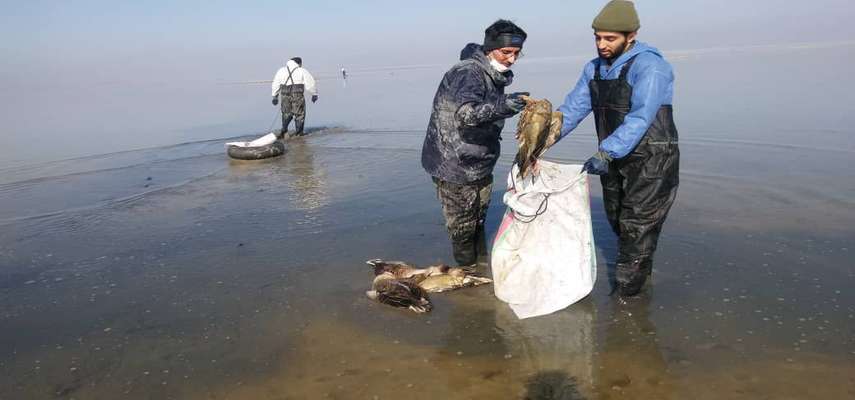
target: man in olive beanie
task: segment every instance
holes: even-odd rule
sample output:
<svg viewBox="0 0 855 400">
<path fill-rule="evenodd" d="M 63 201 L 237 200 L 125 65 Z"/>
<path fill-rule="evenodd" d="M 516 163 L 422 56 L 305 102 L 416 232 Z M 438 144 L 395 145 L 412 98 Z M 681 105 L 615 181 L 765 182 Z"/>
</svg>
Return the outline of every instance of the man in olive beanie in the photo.
<svg viewBox="0 0 855 400">
<path fill-rule="evenodd" d="M 586 161 L 583 170 L 599 176 L 603 187 L 603 200 L 608 220 L 619 241 L 619 251 L 616 262 L 616 284 L 621 296 L 633 296 L 639 293 L 652 269 L 653 258 L 662 226 L 675 199 L 679 178 L 679 159 L 678 134 L 673 118 L 673 72 L 671 66 L 657 49 L 636 40 L 640 22 L 633 3 L 625 0 L 612 0 L 601 11 L 592 24 L 598 56 L 585 65 L 582 75 L 559 109 L 564 115 L 561 137 L 568 135 L 593 110 L 599 143 L 598 151 Z"/>
<path fill-rule="evenodd" d="M 484 223 L 492 191 L 492 174 L 500 153 L 500 136 L 505 120 L 520 112 L 525 106 L 522 92 L 506 94 L 504 88 L 512 83 L 513 73 L 510 69 L 520 56 L 520 52 L 527 35 L 520 27 L 508 20 L 497 20 L 486 29 L 483 44 L 469 43 L 460 51 L 460 61 L 446 72 L 436 92 L 421 155 L 422 166 L 434 181 L 451 242 L 454 258 L 459 266 L 470 266 L 487 261 L 487 254 Z"/>
</svg>

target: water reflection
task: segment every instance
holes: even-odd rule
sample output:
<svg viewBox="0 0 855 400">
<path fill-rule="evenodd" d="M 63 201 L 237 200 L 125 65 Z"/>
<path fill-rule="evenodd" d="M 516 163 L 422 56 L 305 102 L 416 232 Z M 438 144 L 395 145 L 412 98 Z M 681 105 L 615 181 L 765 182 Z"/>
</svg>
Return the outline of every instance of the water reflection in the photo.
<svg viewBox="0 0 855 400">
<path fill-rule="evenodd" d="M 315 157 L 315 150 L 306 137 L 294 137 L 286 140 L 286 151 L 283 156 L 262 160 L 247 161 L 235 160 L 230 160 L 229 167 L 232 176 L 240 181 L 245 191 L 262 192 L 282 197 L 281 208 L 305 211 L 316 211 L 330 204 L 330 196 L 325 168 L 317 168 Z"/>
<path fill-rule="evenodd" d="M 522 399 L 526 400 L 582 400 L 586 398 L 579 392 L 577 379 L 560 370 L 544 371 L 536 374 L 526 382 L 526 392 Z"/>
<path fill-rule="evenodd" d="M 496 307 L 496 329 L 504 337 L 509 349 L 505 357 L 514 357 L 518 369 L 527 377 L 526 382 L 527 398 L 537 399 L 544 398 L 567 399 L 580 398 L 576 386 L 591 387 L 593 382 L 593 373 L 592 369 L 595 345 L 594 324 L 596 317 L 595 307 L 589 297 L 566 309 L 546 316 L 519 320 L 508 306 Z M 550 394 L 557 397 L 542 397 Z"/>
<path fill-rule="evenodd" d="M 660 347 L 655 326 L 650 317 L 650 303 L 652 296 L 652 290 L 628 301 L 621 300 L 616 297 L 606 305 L 604 331 L 598 335 L 600 339 L 594 359 L 594 391 L 597 399 L 621 398 L 626 396 L 649 399 L 673 399 L 674 385 Z"/>
<path fill-rule="evenodd" d="M 329 204 L 330 200 L 327 191 L 326 175 L 322 169 L 316 169 L 313 150 L 305 138 L 295 138 L 287 141 L 288 152 L 284 160 L 283 171 L 286 175 L 286 185 L 292 188 L 292 203 L 298 210 L 315 210 Z"/>
</svg>

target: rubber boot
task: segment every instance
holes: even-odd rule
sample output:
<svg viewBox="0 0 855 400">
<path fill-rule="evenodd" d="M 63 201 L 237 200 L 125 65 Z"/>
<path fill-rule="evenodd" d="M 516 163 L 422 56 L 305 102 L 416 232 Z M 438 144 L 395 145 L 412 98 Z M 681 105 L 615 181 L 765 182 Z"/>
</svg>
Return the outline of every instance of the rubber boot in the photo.
<svg viewBox="0 0 855 400">
<path fill-rule="evenodd" d="M 286 117 L 283 114 L 282 123 L 282 127 L 281 131 L 280 138 L 285 138 L 287 134 L 287 129 L 292 119 L 290 116 Z"/>
<path fill-rule="evenodd" d="M 635 259 L 628 262 L 618 262 L 616 265 L 616 280 L 618 290 L 621 296 L 630 297 L 636 296 L 641 290 L 645 283 L 648 276 L 652 270 L 652 260 L 639 259 Z"/>
<path fill-rule="evenodd" d="M 295 119 L 295 136 L 303 136 L 305 135 L 304 130 L 304 122 L 301 121 L 297 119 Z"/>
<path fill-rule="evenodd" d="M 477 266 L 480 267 L 486 268 L 489 266 L 490 256 L 489 251 L 487 245 L 487 240 L 485 230 L 482 224 L 478 229 L 476 233 L 476 250 Z"/>
<path fill-rule="evenodd" d="M 652 277 L 652 259 L 645 259 L 642 263 L 641 268 L 644 273 L 649 277 Z"/>
<path fill-rule="evenodd" d="M 476 249 L 476 243 L 472 240 L 466 240 L 462 241 L 455 241 L 452 243 L 454 259 L 460 267 L 470 267 L 476 264 L 478 259 Z"/>
</svg>

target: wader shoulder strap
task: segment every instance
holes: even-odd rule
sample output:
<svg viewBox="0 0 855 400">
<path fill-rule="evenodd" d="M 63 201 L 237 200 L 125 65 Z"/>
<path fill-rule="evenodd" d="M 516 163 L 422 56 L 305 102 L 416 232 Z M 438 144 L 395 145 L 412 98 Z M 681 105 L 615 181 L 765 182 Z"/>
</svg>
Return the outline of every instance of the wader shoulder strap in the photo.
<svg viewBox="0 0 855 400">
<path fill-rule="evenodd" d="M 289 68 L 288 68 L 286 64 L 286 69 L 288 72 L 288 77 L 283 85 L 288 85 L 288 81 L 291 81 L 292 86 L 294 83 L 293 79 L 292 74 L 293 71 Z"/>
<path fill-rule="evenodd" d="M 619 77 L 620 80 L 625 80 L 626 77 L 630 68 L 634 62 L 637 55 L 629 59 L 622 67 Z M 594 76 L 594 80 L 602 80 L 601 71 L 601 59 L 597 59 L 594 64 L 595 70 Z"/>
<path fill-rule="evenodd" d="M 619 78 L 621 80 L 625 80 L 629 71 L 637 56 L 638 55 L 635 55 L 626 62 L 622 68 Z"/>
</svg>

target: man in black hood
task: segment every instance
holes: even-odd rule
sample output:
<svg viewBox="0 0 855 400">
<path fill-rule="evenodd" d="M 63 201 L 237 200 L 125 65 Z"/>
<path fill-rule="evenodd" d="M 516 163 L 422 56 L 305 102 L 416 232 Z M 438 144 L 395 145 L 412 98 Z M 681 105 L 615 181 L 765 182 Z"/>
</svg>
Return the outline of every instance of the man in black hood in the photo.
<svg viewBox="0 0 855 400">
<path fill-rule="evenodd" d="M 461 60 L 444 75 L 435 96 L 422 152 L 422 166 L 433 178 L 451 239 L 456 262 L 462 266 L 471 266 L 487 255 L 486 244 L 483 226 L 492 190 L 492 173 L 500 153 L 500 136 L 505 120 L 521 111 L 525 106 L 522 92 L 504 94 L 504 87 L 511 84 L 513 76 L 510 68 L 518 58 L 527 34 L 515 24 L 506 20 L 498 20 L 486 29 L 483 45 L 469 43 L 460 53 Z"/>
</svg>

